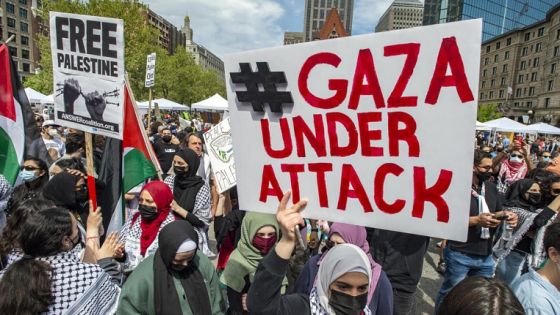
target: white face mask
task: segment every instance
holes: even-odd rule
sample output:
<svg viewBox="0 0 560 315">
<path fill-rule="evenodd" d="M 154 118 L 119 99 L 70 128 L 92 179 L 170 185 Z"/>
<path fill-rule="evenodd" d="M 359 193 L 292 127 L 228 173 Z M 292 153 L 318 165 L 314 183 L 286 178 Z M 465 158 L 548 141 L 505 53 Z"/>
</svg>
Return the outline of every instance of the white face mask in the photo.
<svg viewBox="0 0 560 315">
<path fill-rule="evenodd" d="M 523 160 L 521 158 L 515 157 L 510 157 L 510 161 L 513 162 L 521 163 Z"/>
<path fill-rule="evenodd" d="M 54 137 L 54 136 L 58 135 L 58 130 L 54 129 L 49 129 L 48 132 L 49 135 Z"/>
</svg>

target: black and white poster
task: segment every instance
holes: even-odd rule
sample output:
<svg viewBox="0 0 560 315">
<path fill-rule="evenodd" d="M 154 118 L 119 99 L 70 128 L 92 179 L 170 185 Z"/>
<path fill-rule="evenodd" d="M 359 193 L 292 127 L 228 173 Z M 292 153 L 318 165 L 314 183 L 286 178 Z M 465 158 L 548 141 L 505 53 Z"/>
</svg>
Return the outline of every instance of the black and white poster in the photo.
<svg viewBox="0 0 560 315">
<path fill-rule="evenodd" d="M 123 124 L 125 71 L 124 60 L 124 42 L 123 21 L 119 19 L 54 12 L 50 12 L 50 33 L 53 68 L 55 122 L 58 124 L 96 134 L 122 139 Z"/>
</svg>

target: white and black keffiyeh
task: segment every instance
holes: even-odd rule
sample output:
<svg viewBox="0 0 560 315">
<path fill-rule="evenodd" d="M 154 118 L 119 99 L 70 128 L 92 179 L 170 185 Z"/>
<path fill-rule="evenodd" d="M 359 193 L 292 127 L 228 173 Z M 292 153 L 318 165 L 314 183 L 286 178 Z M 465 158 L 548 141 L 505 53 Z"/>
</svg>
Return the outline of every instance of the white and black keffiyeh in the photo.
<svg viewBox="0 0 560 315">
<path fill-rule="evenodd" d="M 52 293 L 54 297 L 54 301 L 49 307 L 47 311 L 41 314 L 58 315 L 72 315 L 76 314 L 85 315 L 99 315 L 114 314 L 116 311 L 120 290 L 118 286 L 111 282 L 109 275 L 104 272 L 98 265 L 81 263 L 73 251 L 59 253 L 53 256 L 34 258 L 49 263 L 53 269 L 52 276 Z"/>
</svg>

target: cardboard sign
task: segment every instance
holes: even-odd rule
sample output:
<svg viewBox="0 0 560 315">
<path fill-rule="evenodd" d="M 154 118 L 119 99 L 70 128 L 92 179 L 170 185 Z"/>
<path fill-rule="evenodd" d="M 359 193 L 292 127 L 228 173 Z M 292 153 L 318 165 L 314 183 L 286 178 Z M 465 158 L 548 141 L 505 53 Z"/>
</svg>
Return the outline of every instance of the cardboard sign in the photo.
<svg viewBox="0 0 560 315">
<path fill-rule="evenodd" d="M 475 133 L 482 23 L 481 19 L 329 40 L 228 55 L 225 59 L 228 96 L 234 149 L 237 154 L 236 170 L 240 209 L 275 213 L 283 192 L 292 190 L 292 203 L 306 197 L 309 203 L 303 216 L 461 241 L 467 238 L 473 158 L 472 140 Z"/>
<path fill-rule="evenodd" d="M 147 59 L 146 71 L 145 86 L 146 88 L 153 87 L 155 84 L 155 69 L 156 57 L 156 53 L 153 53 L 149 55 L 148 54 Z"/>
<path fill-rule="evenodd" d="M 53 69 L 55 122 L 61 125 L 96 134 L 122 139 L 124 103 L 124 84 L 125 78 L 123 21 L 118 19 L 54 12 L 50 12 L 50 33 Z"/>
<path fill-rule="evenodd" d="M 210 160 L 214 176 L 217 186 L 218 192 L 221 193 L 228 190 L 236 185 L 235 164 L 233 154 L 233 147 L 231 135 L 230 120 L 227 118 L 206 132 L 204 136 L 206 146 Z"/>
</svg>

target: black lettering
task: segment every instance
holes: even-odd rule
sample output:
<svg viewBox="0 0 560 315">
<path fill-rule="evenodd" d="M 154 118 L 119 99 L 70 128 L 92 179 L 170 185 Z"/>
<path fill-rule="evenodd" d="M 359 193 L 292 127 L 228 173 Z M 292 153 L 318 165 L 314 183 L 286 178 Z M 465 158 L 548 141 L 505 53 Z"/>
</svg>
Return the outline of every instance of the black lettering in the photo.
<svg viewBox="0 0 560 315">
<path fill-rule="evenodd" d="M 64 54 L 60 53 L 57 53 L 58 68 L 60 68 L 62 64 L 64 61 Z"/>
<path fill-rule="evenodd" d="M 62 50 L 63 50 L 63 40 L 64 38 L 68 38 L 68 32 L 62 28 L 64 27 L 62 26 L 67 26 L 68 24 L 68 19 L 66 18 L 60 17 L 56 17 L 55 23 L 56 27 L 56 31 L 57 37 L 56 39 L 57 43 L 57 49 Z"/>
<path fill-rule="evenodd" d="M 91 62 L 90 58 L 86 57 L 84 59 L 84 72 L 88 72 L 89 73 L 91 69 L 90 66 L 90 60 Z"/>
<path fill-rule="evenodd" d="M 100 35 L 94 33 L 95 30 L 100 30 L 101 28 L 101 22 L 97 21 L 92 21 L 88 20 L 87 23 L 87 50 L 88 54 L 99 56 L 101 55 L 101 49 L 94 46 L 95 43 L 99 43 L 101 39 Z"/>
<path fill-rule="evenodd" d="M 118 77 L 118 63 L 115 61 L 111 61 L 111 76 L 114 77 Z"/>
<path fill-rule="evenodd" d="M 85 33 L 85 26 L 82 20 L 78 19 L 70 19 L 70 47 L 71 51 L 76 52 L 85 53 L 86 51 L 84 45 L 83 40 Z M 75 49 L 78 48 L 78 50 Z"/>
<path fill-rule="evenodd" d="M 102 55 L 106 57 L 117 58 L 117 51 L 115 50 L 110 49 L 110 45 L 116 45 L 117 43 L 117 38 L 113 36 L 110 35 L 110 32 L 116 32 L 117 30 L 117 24 L 113 23 L 103 22 L 102 29 L 102 39 L 103 37 L 102 46 Z"/>
<path fill-rule="evenodd" d="M 69 54 L 65 54 L 65 57 L 64 68 L 69 69 L 70 69 L 70 62 L 71 64 L 70 56 Z"/>
</svg>

